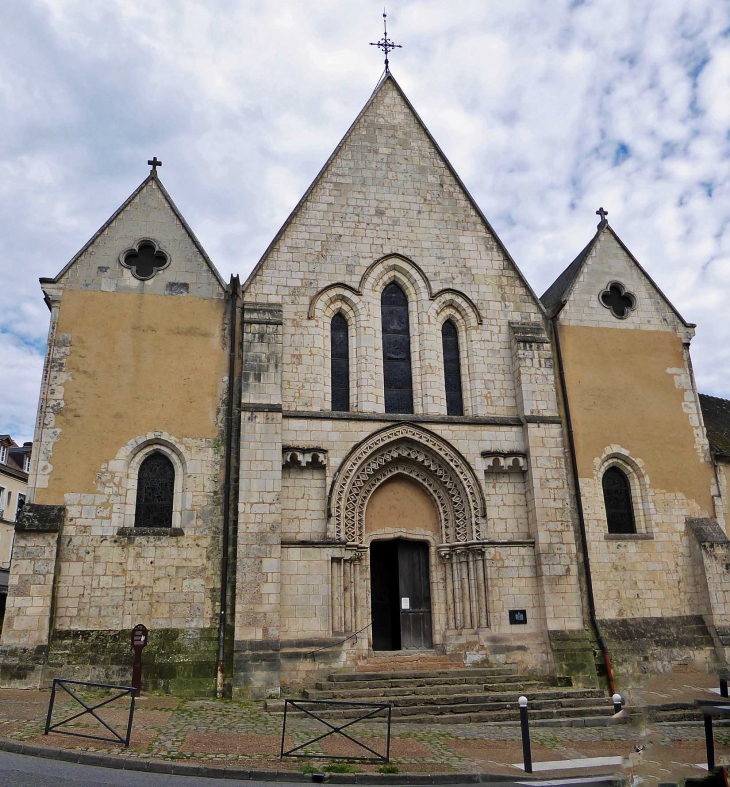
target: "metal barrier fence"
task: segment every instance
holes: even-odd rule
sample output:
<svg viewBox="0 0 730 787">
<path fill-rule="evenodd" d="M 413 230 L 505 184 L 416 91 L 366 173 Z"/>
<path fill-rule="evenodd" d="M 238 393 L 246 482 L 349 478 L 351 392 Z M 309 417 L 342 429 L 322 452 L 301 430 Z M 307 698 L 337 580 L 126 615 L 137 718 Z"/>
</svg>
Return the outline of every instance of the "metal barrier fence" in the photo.
<svg viewBox="0 0 730 787">
<path fill-rule="evenodd" d="M 281 758 L 288 757 L 327 759 L 343 759 L 379 763 L 388 763 L 390 759 L 390 751 L 392 704 L 388 703 L 375 703 L 322 700 L 296 700 L 286 699 L 285 704 L 281 743 Z M 330 728 L 328 731 L 302 744 L 285 751 L 285 742 L 288 713 L 290 707 L 299 711 Z M 366 744 L 343 731 L 360 722 L 376 717 L 382 711 L 387 711 L 387 727 L 386 750 L 385 756 Z M 358 756 L 296 753 L 308 746 L 334 735 L 340 735 L 374 756 Z M 358 717 L 338 726 L 323 718 L 318 714 L 308 709 L 303 705 L 337 707 L 344 709 L 356 709 L 371 710 Z"/>
<path fill-rule="evenodd" d="M 104 741 L 119 742 L 123 743 L 125 748 L 129 746 L 132 728 L 135 703 L 135 689 L 131 687 L 120 686 L 108 684 L 54 678 L 44 733 L 46 735 L 51 731 L 62 734 Z M 125 738 L 99 716 L 94 712 L 127 695 L 131 696 L 131 701 Z M 83 716 L 89 713 L 116 737 L 112 738 L 59 729 L 58 728 Z M 56 723 L 51 723 L 57 687 L 62 689 L 85 709 Z M 93 706 L 88 705 L 69 689 L 67 684 L 71 685 L 106 689 L 122 692 Z"/>
</svg>

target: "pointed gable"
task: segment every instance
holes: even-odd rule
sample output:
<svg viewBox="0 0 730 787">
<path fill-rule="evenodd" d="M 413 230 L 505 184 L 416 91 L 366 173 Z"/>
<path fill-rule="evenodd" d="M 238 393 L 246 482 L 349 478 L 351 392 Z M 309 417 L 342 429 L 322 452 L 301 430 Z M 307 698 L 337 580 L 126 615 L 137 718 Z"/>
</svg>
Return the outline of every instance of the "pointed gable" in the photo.
<svg viewBox="0 0 730 787">
<path fill-rule="evenodd" d="M 695 327 L 686 321 L 609 225 L 605 223 L 601 225 L 589 243 L 546 291 L 540 299 L 549 316 L 560 316 L 561 323 L 601 327 L 643 328 L 657 330 L 677 330 Z M 610 303 L 611 288 L 614 284 L 614 293 L 624 297 L 631 307 L 625 317 L 619 317 L 605 304 Z"/>
<path fill-rule="evenodd" d="M 488 298 L 511 302 L 517 311 L 529 310 L 534 318 L 543 312 L 539 300 L 390 72 L 384 78 L 260 259 L 244 285 L 250 297 L 272 295 L 280 273 L 289 268 L 308 295 L 334 280 L 348 280 L 354 286 L 368 265 L 387 254 L 399 253 L 415 259 L 437 286 L 469 286 L 485 282 L 484 275 L 494 274 Z M 292 294 L 292 289 L 283 280 L 276 295 Z"/>
<path fill-rule="evenodd" d="M 227 286 L 155 172 L 150 174 L 131 195 L 54 278 L 41 280 L 42 284 L 55 284 L 76 289 L 128 292 L 143 292 L 151 294 L 187 294 L 205 297 L 222 297 L 227 290 Z M 152 246 L 159 255 L 161 263 L 152 276 L 143 280 L 134 275 L 135 267 L 123 264 L 125 251 L 136 250 L 145 240 L 152 241 Z"/>
</svg>

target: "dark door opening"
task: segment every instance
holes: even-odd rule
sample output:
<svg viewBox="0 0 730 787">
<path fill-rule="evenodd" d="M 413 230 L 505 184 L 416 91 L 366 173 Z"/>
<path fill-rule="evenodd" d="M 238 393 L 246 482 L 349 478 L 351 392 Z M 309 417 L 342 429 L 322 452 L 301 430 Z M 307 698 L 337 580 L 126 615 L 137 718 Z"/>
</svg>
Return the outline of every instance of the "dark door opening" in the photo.
<svg viewBox="0 0 730 787">
<path fill-rule="evenodd" d="M 371 585 L 373 650 L 396 650 L 427 649 L 432 647 L 431 607 L 428 544 L 397 539 L 388 541 L 374 542 L 371 546 Z"/>
</svg>

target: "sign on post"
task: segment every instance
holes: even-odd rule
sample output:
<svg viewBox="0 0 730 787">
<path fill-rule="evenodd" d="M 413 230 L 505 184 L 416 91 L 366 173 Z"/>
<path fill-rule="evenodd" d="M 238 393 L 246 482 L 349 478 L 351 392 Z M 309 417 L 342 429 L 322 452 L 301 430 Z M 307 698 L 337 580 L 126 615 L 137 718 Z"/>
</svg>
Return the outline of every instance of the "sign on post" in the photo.
<svg viewBox="0 0 730 787">
<path fill-rule="evenodd" d="M 140 696 L 141 688 L 142 664 L 142 651 L 148 642 L 148 629 L 142 624 L 138 624 L 132 629 L 131 641 L 131 645 L 134 650 L 134 656 L 132 682 L 132 686 L 135 690 L 135 697 Z"/>
</svg>

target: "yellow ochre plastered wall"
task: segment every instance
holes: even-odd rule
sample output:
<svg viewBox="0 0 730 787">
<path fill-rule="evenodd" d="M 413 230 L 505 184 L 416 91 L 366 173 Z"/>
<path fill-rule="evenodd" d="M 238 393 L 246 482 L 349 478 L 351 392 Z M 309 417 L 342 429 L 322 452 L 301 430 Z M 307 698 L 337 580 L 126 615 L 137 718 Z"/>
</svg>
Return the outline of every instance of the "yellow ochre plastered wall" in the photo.
<svg viewBox="0 0 730 787">
<path fill-rule="evenodd" d="M 714 516 L 712 497 L 713 471 L 692 419 L 693 389 L 680 335 L 670 330 L 639 330 L 560 325 L 560 334 L 597 606 L 599 618 L 616 618 L 700 614 L 702 603 L 693 573 L 686 517 Z M 638 533 L 637 537 L 608 537 L 601 479 L 606 460 L 613 455 L 634 471 L 632 485 Z"/>
<path fill-rule="evenodd" d="M 225 299 L 68 289 L 63 292 L 57 326 L 53 339 L 45 422 L 53 426 L 43 430 L 42 456 L 38 469 L 35 503 L 66 505 L 63 537 L 47 557 L 58 564 L 52 630 L 125 630 L 142 621 L 151 629 L 199 629 L 214 626 L 218 582 L 223 454 L 221 435 L 227 390 L 226 303 Z M 130 468 L 137 451 L 165 445 L 176 466 L 174 532 L 156 535 L 124 530 L 133 525 L 136 488 Z M 13 605 L 23 594 L 12 600 L 3 644 L 32 645 L 46 641 L 48 624 L 37 625 Z M 22 564 L 14 581 L 20 586 L 26 581 Z"/>
<path fill-rule="evenodd" d="M 35 502 L 42 504 L 63 504 L 65 492 L 96 493 L 100 456 L 110 461 L 130 439 L 157 429 L 182 438 L 215 439 L 218 435 L 216 419 L 227 372 L 223 333 L 226 301 L 213 299 L 66 290 L 61 301 L 57 336 L 68 342 L 62 399 L 55 417 L 55 427 L 60 431 L 49 458 L 53 468 L 46 488 L 38 488 Z"/>
</svg>

